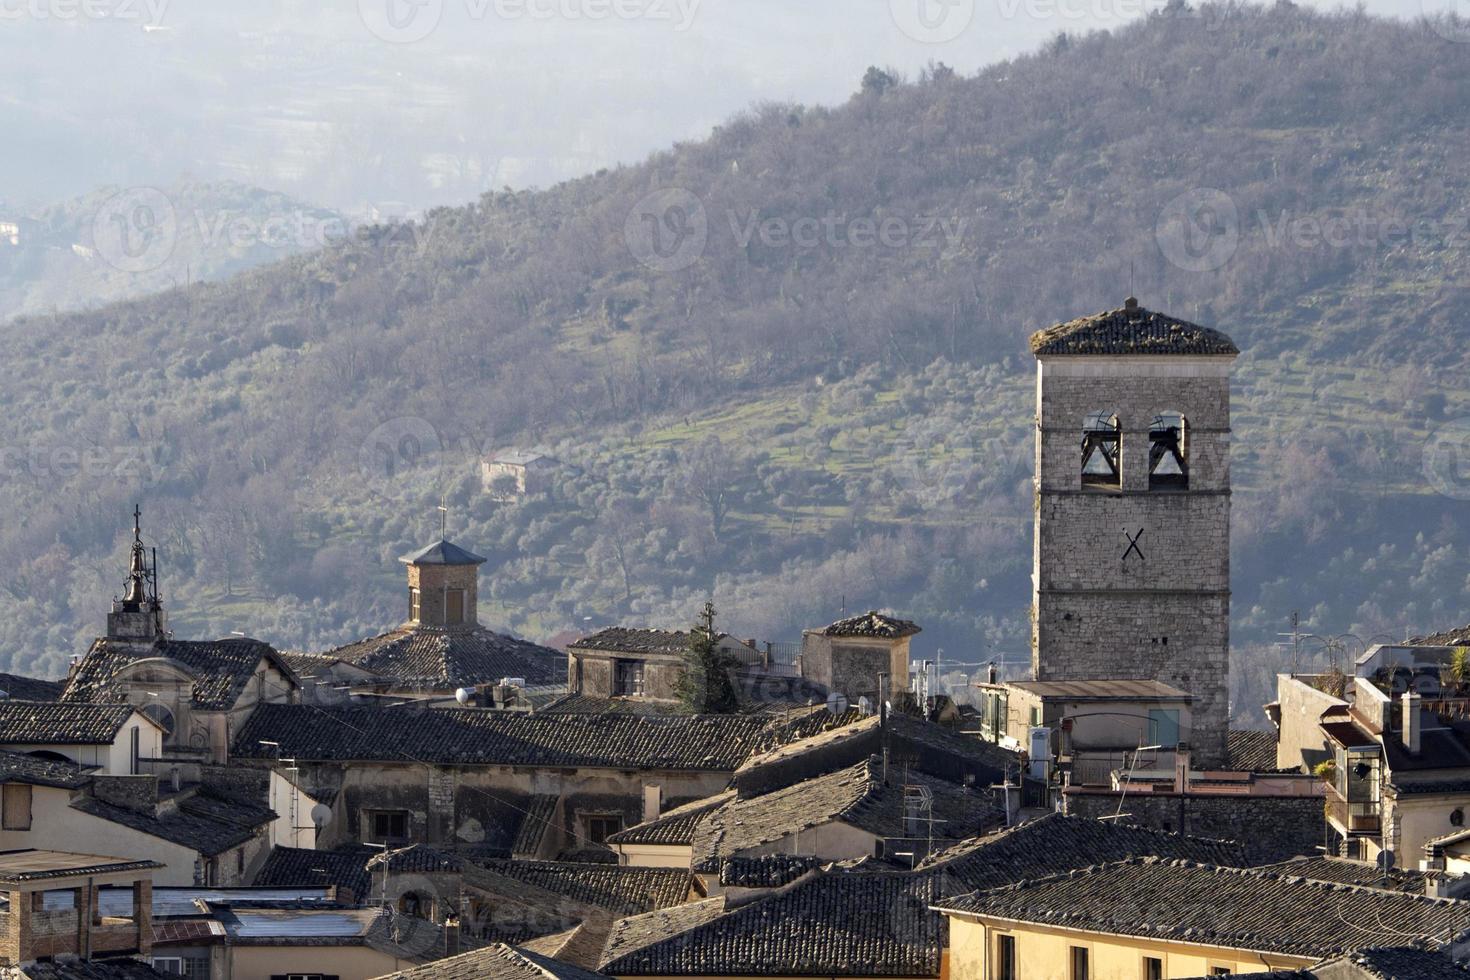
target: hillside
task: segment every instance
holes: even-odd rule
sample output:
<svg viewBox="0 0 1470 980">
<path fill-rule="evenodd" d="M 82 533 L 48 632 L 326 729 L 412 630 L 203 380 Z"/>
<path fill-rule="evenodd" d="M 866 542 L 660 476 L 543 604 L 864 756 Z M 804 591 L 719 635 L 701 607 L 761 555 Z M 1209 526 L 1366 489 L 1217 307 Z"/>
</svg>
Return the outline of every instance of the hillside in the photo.
<svg viewBox="0 0 1470 980">
<path fill-rule="evenodd" d="M 285 195 L 230 182 L 212 183 L 180 181 L 166 187 L 108 188 L 23 215 L 0 207 L 0 225 L 13 225 L 12 234 L 0 233 L 0 318 L 95 307 L 195 281 L 216 280 L 345 238 L 355 226 L 342 214 L 305 205 Z"/>
<path fill-rule="evenodd" d="M 0 635 L 10 669 L 56 673 L 96 630 L 122 570 L 124 514 L 141 498 L 158 545 L 174 627 L 184 633 L 247 632 L 286 647 L 318 647 L 367 634 L 402 617 L 398 555 L 437 530 L 439 494 L 449 494 L 453 534 L 489 557 L 481 616 L 537 638 L 618 620 L 683 624 L 711 591 L 731 632 L 781 639 L 854 607 L 893 606 L 926 626 L 918 648 L 954 664 L 1023 656 L 1026 644 L 1033 378 L 1025 337 L 1053 321 L 1118 305 L 1131 288 L 1146 305 L 1225 329 L 1245 350 L 1237 369 L 1234 568 L 1237 714 L 1263 701 L 1292 609 L 1313 633 L 1370 638 L 1454 625 L 1467 618 L 1466 480 L 1447 449 L 1465 443 L 1468 287 L 1465 265 L 1470 53 L 1446 23 L 1413 25 L 1296 8 L 1175 5 L 1120 32 L 1056 39 L 1041 52 L 961 78 L 940 66 L 902 85 L 876 69 L 842 107 L 763 106 L 646 162 L 533 193 L 503 193 L 232 278 L 88 312 L 5 324 L 9 377 L 1 392 L 10 519 L 0 525 L 0 558 L 7 566 Z M 475 462 L 482 450 L 545 443 L 565 462 L 555 495 L 499 505 L 480 492 Z"/>
</svg>

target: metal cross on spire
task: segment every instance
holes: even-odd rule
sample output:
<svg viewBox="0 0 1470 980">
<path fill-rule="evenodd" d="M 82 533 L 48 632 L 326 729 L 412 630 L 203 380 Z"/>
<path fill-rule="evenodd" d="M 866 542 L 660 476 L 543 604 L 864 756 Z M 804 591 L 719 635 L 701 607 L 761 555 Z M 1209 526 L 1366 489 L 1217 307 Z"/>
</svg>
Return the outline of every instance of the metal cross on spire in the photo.
<svg viewBox="0 0 1470 980">
<path fill-rule="evenodd" d="M 448 513 L 447 500 L 447 495 L 441 495 L 441 501 L 438 509 L 441 515 L 441 540 L 447 540 L 447 517 Z"/>
</svg>

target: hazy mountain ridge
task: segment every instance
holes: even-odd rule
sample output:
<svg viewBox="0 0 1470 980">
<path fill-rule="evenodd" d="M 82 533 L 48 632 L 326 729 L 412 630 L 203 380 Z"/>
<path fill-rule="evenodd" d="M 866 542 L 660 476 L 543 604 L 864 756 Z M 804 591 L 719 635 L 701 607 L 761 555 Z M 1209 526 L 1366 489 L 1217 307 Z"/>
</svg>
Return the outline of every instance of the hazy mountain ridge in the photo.
<svg viewBox="0 0 1470 980">
<path fill-rule="evenodd" d="M 17 669 L 53 669 L 96 629 L 118 571 L 121 517 L 141 495 L 159 542 L 178 629 L 243 629 L 286 646 L 318 646 L 367 633 L 402 617 L 394 556 L 433 531 L 438 493 L 449 492 L 456 534 L 487 555 L 487 616 L 540 637 L 610 619 L 679 623 L 710 590 L 735 632 L 783 638 L 848 608 L 890 604 L 925 623 L 924 643 L 959 662 L 1024 652 L 1030 509 L 1028 333 L 1059 319 L 1119 304 L 1131 284 L 1146 305 L 1224 328 L 1241 344 L 1236 443 L 1236 630 L 1242 704 L 1264 685 L 1264 650 L 1297 607 L 1315 632 L 1370 635 L 1460 622 L 1470 585 L 1459 485 L 1426 479 L 1423 452 L 1434 431 L 1470 410 L 1463 388 L 1467 287 L 1459 225 L 1470 171 L 1461 117 L 1470 100 L 1470 54 L 1449 29 L 1278 7 L 1177 9 L 1113 34 L 1059 39 L 1042 52 L 960 79 L 940 68 L 899 87 L 878 74 L 840 109 L 765 106 L 727 123 L 708 140 L 539 193 L 498 194 L 234 278 L 87 313 L 6 325 L 15 379 L 5 387 L 5 444 L 28 452 L 5 468 L 17 520 L 0 528 L 0 554 L 15 569 L 3 635 Z M 543 441 L 572 463 L 555 498 L 499 507 L 478 493 L 473 461 L 483 449 Z M 637 257 L 641 218 L 666 219 L 661 190 L 705 215 L 703 248 Z M 397 458 L 391 479 L 375 450 L 407 438 L 433 451 Z M 57 462 L 58 447 L 105 456 L 106 475 Z"/>
</svg>

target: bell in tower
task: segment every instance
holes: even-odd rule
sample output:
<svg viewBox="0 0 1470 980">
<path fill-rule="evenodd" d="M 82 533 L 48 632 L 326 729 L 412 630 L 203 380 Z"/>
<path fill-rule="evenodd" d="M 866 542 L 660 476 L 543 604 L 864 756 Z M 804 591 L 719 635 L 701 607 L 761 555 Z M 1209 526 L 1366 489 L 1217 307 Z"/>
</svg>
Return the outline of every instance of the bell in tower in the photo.
<svg viewBox="0 0 1470 980">
<path fill-rule="evenodd" d="M 129 569 L 122 598 L 114 598 L 112 609 L 107 618 L 107 639 L 120 642 L 153 643 L 166 635 L 164 615 L 157 591 L 156 554 L 150 555 L 141 538 L 141 509 L 135 505 L 134 518 L 134 537 L 130 552 Z"/>
</svg>

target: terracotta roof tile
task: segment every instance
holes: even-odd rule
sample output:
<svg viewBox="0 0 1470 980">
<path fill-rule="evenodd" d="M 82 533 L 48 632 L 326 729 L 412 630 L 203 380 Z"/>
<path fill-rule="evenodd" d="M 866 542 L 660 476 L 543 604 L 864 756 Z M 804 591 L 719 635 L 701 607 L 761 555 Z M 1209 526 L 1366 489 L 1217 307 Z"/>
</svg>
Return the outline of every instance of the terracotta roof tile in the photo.
<svg viewBox="0 0 1470 980">
<path fill-rule="evenodd" d="M 1222 332 L 1141 308 L 1132 300 L 1125 307 L 1072 320 L 1036 333 L 1029 340 L 1034 355 L 1238 355 L 1239 351 L 1233 341 Z"/>
</svg>

